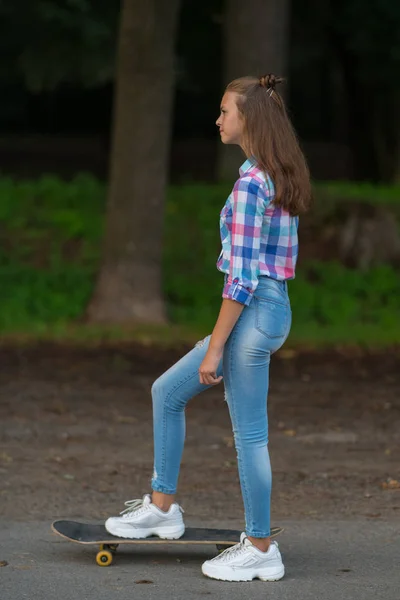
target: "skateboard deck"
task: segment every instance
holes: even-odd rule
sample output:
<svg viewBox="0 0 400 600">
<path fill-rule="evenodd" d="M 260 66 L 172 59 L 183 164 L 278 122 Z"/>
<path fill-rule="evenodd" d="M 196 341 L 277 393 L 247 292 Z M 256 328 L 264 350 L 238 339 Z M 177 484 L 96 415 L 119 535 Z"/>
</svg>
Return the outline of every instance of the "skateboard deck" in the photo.
<svg viewBox="0 0 400 600">
<path fill-rule="evenodd" d="M 100 548 L 96 556 L 96 561 L 99 566 L 109 566 L 113 561 L 113 557 L 117 549 L 120 544 L 140 544 L 144 545 L 155 544 L 216 544 L 218 552 L 239 542 L 241 533 L 242 532 L 238 530 L 196 528 L 186 528 L 183 536 L 178 539 L 163 539 L 156 536 L 152 536 L 141 539 L 130 539 L 114 536 L 107 532 L 103 524 L 92 524 L 66 520 L 58 520 L 53 522 L 51 527 L 54 533 L 70 541 L 81 544 L 88 545 L 99 545 Z M 271 537 L 275 537 L 283 532 L 283 528 L 277 527 L 271 528 Z"/>
</svg>

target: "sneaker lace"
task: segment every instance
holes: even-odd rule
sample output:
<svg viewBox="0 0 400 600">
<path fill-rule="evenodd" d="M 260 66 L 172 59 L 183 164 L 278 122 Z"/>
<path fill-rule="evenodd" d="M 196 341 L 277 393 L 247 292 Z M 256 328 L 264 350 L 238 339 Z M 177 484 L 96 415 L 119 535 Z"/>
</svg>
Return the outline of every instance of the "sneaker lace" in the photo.
<svg viewBox="0 0 400 600">
<path fill-rule="evenodd" d="M 241 553 L 245 548 L 244 539 L 242 540 L 244 541 L 239 542 L 233 546 L 229 547 L 216 557 L 217 560 L 223 562 L 230 560 L 230 559 L 235 557 Z"/>
<path fill-rule="evenodd" d="M 136 512 L 143 508 L 143 503 L 144 505 L 143 499 L 135 499 L 127 501 L 123 504 L 128 508 L 126 508 L 119 513 L 125 517 L 127 517 L 134 512 Z"/>
</svg>

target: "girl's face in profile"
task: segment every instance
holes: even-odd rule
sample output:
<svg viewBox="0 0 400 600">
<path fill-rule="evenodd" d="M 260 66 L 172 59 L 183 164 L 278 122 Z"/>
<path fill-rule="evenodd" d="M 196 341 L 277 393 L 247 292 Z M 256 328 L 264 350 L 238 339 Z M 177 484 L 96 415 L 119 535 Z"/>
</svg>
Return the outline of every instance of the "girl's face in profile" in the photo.
<svg viewBox="0 0 400 600">
<path fill-rule="evenodd" d="M 236 102 L 237 94 L 234 92 L 226 92 L 223 97 L 221 103 L 221 110 L 220 115 L 216 122 L 216 124 L 219 128 L 221 140 L 224 144 L 234 144 L 241 145 L 243 128 L 244 122 L 242 117 L 238 110 Z"/>
</svg>

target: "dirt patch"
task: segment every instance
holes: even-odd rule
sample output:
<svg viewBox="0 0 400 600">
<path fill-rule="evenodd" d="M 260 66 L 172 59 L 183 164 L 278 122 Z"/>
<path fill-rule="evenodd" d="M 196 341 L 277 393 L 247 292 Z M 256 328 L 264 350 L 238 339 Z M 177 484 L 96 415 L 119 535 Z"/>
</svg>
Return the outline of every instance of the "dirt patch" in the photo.
<svg viewBox="0 0 400 600">
<path fill-rule="evenodd" d="M 0 349 L 1 372 L 0 377 L 0 495 L 1 515 L 11 519 L 49 519 L 68 516 L 101 519 L 120 510 L 124 500 L 137 497 L 148 491 L 152 468 L 152 418 L 150 388 L 153 381 L 187 349 L 172 351 L 131 345 L 86 349 L 49 345 L 20 348 L 4 347 Z M 333 519 L 360 516 L 368 520 L 400 517 L 400 362 L 400 351 L 371 354 L 355 351 L 283 353 L 272 359 L 269 403 L 270 447 L 274 478 L 273 499 L 273 524 L 285 518 Z M 243 511 L 229 416 L 221 385 L 191 400 L 187 409 L 187 437 L 180 479 L 179 498 L 189 519 L 241 519 Z"/>
</svg>

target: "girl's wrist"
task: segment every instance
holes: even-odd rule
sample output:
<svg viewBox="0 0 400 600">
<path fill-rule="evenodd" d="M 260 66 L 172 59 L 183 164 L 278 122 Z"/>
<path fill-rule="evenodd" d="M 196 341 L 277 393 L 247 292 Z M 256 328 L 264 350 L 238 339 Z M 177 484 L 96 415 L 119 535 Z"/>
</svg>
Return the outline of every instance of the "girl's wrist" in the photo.
<svg viewBox="0 0 400 600">
<path fill-rule="evenodd" d="M 216 342 L 210 341 L 209 348 L 210 351 L 215 352 L 223 352 L 225 344 L 223 344 Z"/>
</svg>

